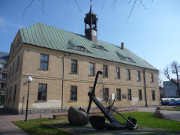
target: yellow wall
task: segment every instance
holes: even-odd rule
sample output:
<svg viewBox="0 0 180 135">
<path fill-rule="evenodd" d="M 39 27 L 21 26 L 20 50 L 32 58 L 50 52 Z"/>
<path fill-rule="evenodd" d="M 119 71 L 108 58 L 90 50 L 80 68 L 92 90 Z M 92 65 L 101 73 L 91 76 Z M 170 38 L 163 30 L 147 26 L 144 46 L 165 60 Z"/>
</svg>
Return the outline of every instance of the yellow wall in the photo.
<svg viewBox="0 0 180 135">
<path fill-rule="evenodd" d="M 95 76 L 89 76 L 89 62 L 95 63 L 95 73 L 99 70 L 103 70 L 103 64 L 108 65 L 108 78 L 102 78 L 105 88 L 109 88 L 109 95 L 116 94 L 116 89 L 119 88 L 121 89 L 121 95 L 125 93 L 127 98 L 127 89 L 131 89 L 132 95 L 132 100 L 124 99 L 115 102 L 115 106 L 145 106 L 144 88 L 143 73 L 143 68 L 112 62 L 107 61 L 78 55 L 65 53 L 48 49 L 38 47 L 34 47 L 29 45 L 22 45 L 22 47 L 18 50 L 16 55 L 9 60 L 8 68 L 12 65 L 13 61 L 16 61 L 17 57 L 20 56 L 20 69 L 15 75 L 10 77 L 8 81 L 8 89 L 16 84 L 18 87 L 17 93 L 16 104 L 11 100 L 5 102 L 10 102 L 4 106 L 9 108 L 21 110 L 22 105 L 26 106 L 27 87 L 27 77 L 30 76 L 34 79 L 30 84 L 30 96 L 29 107 L 30 109 L 41 108 L 67 108 L 70 106 L 87 107 L 88 105 L 89 98 L 87 94 L 89 90 L 89 87 L 93 87 Z M 159 101 L 160 99 L 159 95 L 158 80 L 158 71 L 147 69 L 145 71 L 146 76 L 146 80 L 147 100 L 148 105 L 159 105 Z M 38 83 L 43 83 L 47 84 L 47 101 L 37 101 L 38 87 Z M 40 54 L 45 54 L 49 55 L 49 62 L 48 71 L 40 70 Z M 77 86 L 77 101 L 70 101 L 70 89 L 71 85 Z M 70 70 L 71 68 L 71 59 L 74 59 L 78 61 L 78 69 L 77 74 L 72 74 Z M 115 78 L 116 67 L 120 67 L 120 79 Z M 126 69 L 130 69 L 131 75 L 131 80 L 126 80 Z M 142 96 L 143 100 L 141 101 L 138 100 L 138 89 L 142 90 Z M 63 97 L 62 94 L 62 89 L 63 67 L 63 58 L 64 60 L 64 70 Z M 141 81 L 137 81 L 137 70 L 141 71 Z M 102 84 L 97 84 L 96 94 L 98 94 L 99 90 L 102 90 Z M 152 90 L 155 90 L 156 101 L 152 101 Z M 150 84 L 150 73 L 153 73 L 154 77 L 154 82 Z M 25 103 L 22 102 L 23 96 Z M 98 82 L 101 82 L 99 78 Z"/>
</svg>

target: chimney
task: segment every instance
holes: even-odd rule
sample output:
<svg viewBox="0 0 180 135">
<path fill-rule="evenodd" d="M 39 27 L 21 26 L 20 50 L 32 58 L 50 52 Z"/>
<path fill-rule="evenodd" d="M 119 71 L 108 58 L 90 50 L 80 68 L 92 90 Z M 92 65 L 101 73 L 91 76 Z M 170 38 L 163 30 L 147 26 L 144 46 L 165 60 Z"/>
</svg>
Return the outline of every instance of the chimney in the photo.
<svg viewBox="0 0 180 135">
<path fill-rule="evenodd" d="M 124 49 L 124 42 L 122 42 L 121 45 L 121 49 Z"/>
</svg>

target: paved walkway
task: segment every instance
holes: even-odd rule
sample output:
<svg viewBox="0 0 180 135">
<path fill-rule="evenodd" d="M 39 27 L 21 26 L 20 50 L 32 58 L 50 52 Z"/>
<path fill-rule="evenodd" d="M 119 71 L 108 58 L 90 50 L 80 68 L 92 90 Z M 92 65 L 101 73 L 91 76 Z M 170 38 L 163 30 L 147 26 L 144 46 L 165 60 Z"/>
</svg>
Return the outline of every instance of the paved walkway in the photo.
<svg viewBox="0 0 180 135">
<path fill-rule="evenodd" d="M 25 119 L 25 115 L 14 115 L 8 112 L 6 112 L 1 106 L 0 111 L 0 135 L 28 135 L 25 131 L 18 127 L 13 123 L 11 122 L 14 121 L 23 120 Z M 28 115 L 28 119 L 31 119 L 40 118 L 40 115 L 30 114 Z M 46 117 L 52 117 L 52 115 L 47 115 L 49 116 L 43 116 Z"/>
<path fill-rule="evenodd" d="M 176 121 L 180 121 L 180 111 L 172 111 L 160 110 L 160 112 L 164 115 L 165 119 Z"/>
<path fill-rule="evenodd" d="M 164 118 L 164 119 L 176 121 L 180 121 L 180 111 L 173 111 L 161 110 L 159 111 L 163 114 Z M 139 110 L 137 111 L 142 112 L 155 112 L 156 108 L 154 107 L 142 107 L 137 109 Z"/>
<path fill-rule="evenodd" d="M 5 111 L 4 109 L 0 107 L 0 135 L 28 135 L 27 133 L 18 127 L 14 124 L 13 125 L 12 121 L 24 120 L 25 116 L 26 115 L 14 115 Z M 161 111 L 163 114 L 167 119 L 180 121 L 180 111 L 169 111 L 161 110 Z M 138 108 L 138 111 L 143 112 L 155 112 L 156 107 L 142 107 Z M 40 117 L 40 115 L 36 114 L 29 114 L 28 116 L 28 120 L 29 119 L 41 118 Z M 41 117 L 45 117 L 52 118 L 53 116 L 53 114 L 48 114 L 50 115 L 42 115 Z M 125 135 L 127 133 L 126 131 Z"/>
</svg>

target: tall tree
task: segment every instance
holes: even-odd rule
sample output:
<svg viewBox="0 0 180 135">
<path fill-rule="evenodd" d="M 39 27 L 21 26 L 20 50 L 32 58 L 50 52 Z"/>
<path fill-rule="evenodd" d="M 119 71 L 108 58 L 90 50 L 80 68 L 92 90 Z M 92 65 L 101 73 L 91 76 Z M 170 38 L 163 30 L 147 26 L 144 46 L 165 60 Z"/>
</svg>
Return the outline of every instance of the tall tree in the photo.
<svg viewBox="0 0 180 135">
<path fill-rule="evenodd" d="M 170 66 L 167 66 L 164 70 L 164 74 L 166 77 L 168 79 L 176 85 L 178 89 L 178 93 L 180 97 L 180 64 L 178 62 L 174 61 L 173 61 Z M 174 75 L 174 78 L 171 78 L 171 75 Z"/>
</svg>

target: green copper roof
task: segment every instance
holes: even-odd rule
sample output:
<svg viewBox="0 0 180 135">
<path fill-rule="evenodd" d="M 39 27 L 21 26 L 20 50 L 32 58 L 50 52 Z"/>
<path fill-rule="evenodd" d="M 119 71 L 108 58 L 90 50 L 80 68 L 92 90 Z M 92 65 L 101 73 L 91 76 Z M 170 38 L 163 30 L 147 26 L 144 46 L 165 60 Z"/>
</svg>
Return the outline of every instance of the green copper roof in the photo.
<svg viewBox="0 0 180 135">
<path fill-rule="evenodd" d="M 111 61 L 127 64 L 136 66 L 155 70 L 158 70 L 144 60 L 137 56 L 126 48 L 122 49 L 119 46 L 109 43 L 98 40 L 97 43 L 95 43 L 85 37 L 85 36 L 53 27 L 49 26 L 39 23 L 38 23 L 34 25 L 26 28 L 21 29 L 20 32 L 22 37 L 22 41 L 25 43 L 30 44 L 36 46 L 62 51 L 64 52 L 77 54 L 106 60 Z M 83 47 L 88 51 L 80 51 L 74 48 L 78 46 Z"/>
</svg>

